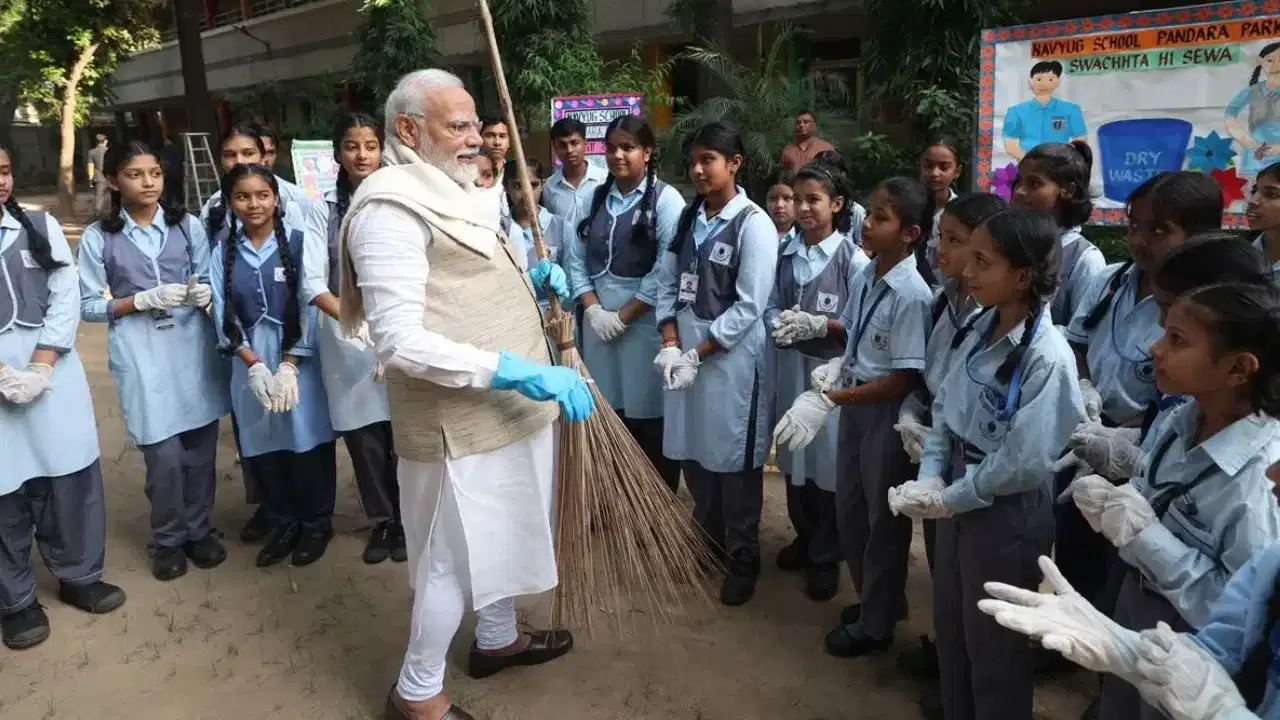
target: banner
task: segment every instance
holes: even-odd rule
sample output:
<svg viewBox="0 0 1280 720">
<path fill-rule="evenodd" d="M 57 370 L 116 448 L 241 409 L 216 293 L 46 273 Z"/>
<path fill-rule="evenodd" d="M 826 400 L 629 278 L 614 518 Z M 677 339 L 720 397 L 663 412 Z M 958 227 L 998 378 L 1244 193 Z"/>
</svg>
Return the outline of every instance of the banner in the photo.
<svg viewBox="0 0 1280 720">
<path fill-rule="evenodd" d="M 324 194 L 335 187 L 339 168 L 333 157 L 333 146 L 330 140 L 293 140 L 291 144 L 291 156 L 295 181 L 305 192 L 310 202 L 314 204 L 320 201 Z"/>
<path fill-rule="evenodd" d="M 983 31 L 975 168 L 978 188 L 1009 197 L 1020 157 L 1040 143 L 1086 140 L 1093 151 L 1094 223 L 1126 224 L 1125 203 L 1132 191 L 1156 173 L 1187 168 L 1212 175 L 1223 188 L 1229 227 L 1245 227 L 1244 209 L 1248 188 L 1261 168 L 1280 162 L 1280 0 L 1245 0 L 1186 8 L 1139 12 Z"/>
<path fill-rule="evenodd" d="M 618 117 L 625 115 L 643 115 L 644 103 L 644 95 L 639 93 L 620 93 L 618 94 L 571 96 L 553 98 L 551 106 L 553 123 L 567 117 L 572 117 L 582 122 L 586 126 L 587 160 L 599 166 L 605 166 L 605 131 L 610 123 Z"/>
</svg>

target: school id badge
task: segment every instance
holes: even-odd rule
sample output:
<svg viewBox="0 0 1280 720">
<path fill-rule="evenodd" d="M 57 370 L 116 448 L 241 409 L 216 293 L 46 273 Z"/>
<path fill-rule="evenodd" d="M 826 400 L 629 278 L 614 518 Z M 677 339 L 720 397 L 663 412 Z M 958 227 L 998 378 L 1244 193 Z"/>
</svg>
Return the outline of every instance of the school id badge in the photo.
<svg viewBox="0 0 1280 720">
<path fill-rule="evenodd" d="M 173 315 L 166 310 L 151 311 L 154 327 L 158 330 L 165 330 L 172 329 L 175 325 Z"/>
<path fill-rule="evenodd" d="M 680 277 L 678 296 L 678 300 L 683 303 L 690 303 L 695 302 L 699 283 L 698 276 L 693 273 L 682 273 Z"/>
</svg>

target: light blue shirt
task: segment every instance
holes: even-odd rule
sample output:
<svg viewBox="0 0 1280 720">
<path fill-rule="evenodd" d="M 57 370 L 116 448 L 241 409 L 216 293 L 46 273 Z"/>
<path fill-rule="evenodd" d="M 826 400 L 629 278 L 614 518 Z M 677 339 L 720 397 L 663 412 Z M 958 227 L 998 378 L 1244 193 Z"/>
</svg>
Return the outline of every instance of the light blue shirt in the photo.
<svg viewBox="0 0 1280 720">
<path fill-rule="evenodd" d="M 1087 136 L 1088 131 L 1080 105 L 1054 97 L 1044 106 L 1035 98 L 1013 105 L 1007 110 L 1004 122 L 1003 134 L 1006 139 L 1017 139 L 1024 152 L 1044 143 L 1069 143 L 1075 138 Z"/>
<path fill-rule="evenodd" d="M 838 232 L 834 232 L 815 246 L 806 245 L 801 235 L 797 233 L 782 245 L 781 256 L 795 255 L 796 259 L 791 264 L 792 274 L 796 282 L 802 288 L 810 283 L 822 273 L 846 240 L 846 236 Z M 862 268 L 872 262 L 862 251 L 855 248 L 850 265 L 850 273 L 844 281 L 851 298 L 853 279 Z M 766 326 L 772 333 L 772 323 L 783 310 L 790 309 L 781 307 L 776 290 L 770 294 L 769 303 L 764 316 Z"/>
<path fill-rule="evenodd" d="M 685 203 L 678 191 L 667 185 L 655 200 L 655 226 L 658 244 L 657 263 L 641 280 L 634 294 L 635 299 L 651 306 L 656 305 L 660 282 L 659 267 L 674 237 Z M 565 259 L 572 298 L 576 300 L 587 292 L 597 292 L 596 283 L 609 274 L 607 270 L 601 275 L 594 278 L 589 275 L 586 267 L 583 243 L 576 237 L 576 226 L 590 209 L 588 204 L 584 211 L 584 216 L 570 223 L 574 237 Z M 617 217 L 634 207 L 641 202 L 648 186 L 647 179 L 625 195 L 615 186 L 611 188 L 600 211 L 608 214 L 610 218 L 608 228 L 611 245 Z M 618 282 L 633 283 L 635 279 L 619 277 Z M 638 210 L 633 216 L 636 222 L 642 222 Z"/>
<path fill-rule="evenodd" d="M 292 204 L 296 204 L 299 211 L 299 215 L 305 217 L 311 206 L 311 200 L 305 191 L 299 186 L 276 175 L 275 177 L 280 193 L 286 200 L 286 205 Z"/>
<path fill-rule="evenodd" d="M 1010 401 L 1011 386 L 996 379 L 997 370 L 1016 348 L 1029 328 L 1026 319 L 1002 338 L 993 341 L 990 336 L 999 317 L 994 310 L 979 318 L 951 359 L 951 367 L 934 398 L 932 427 L 926 439 L 920 467 L 920 477 L 947 477 L 956 438 L 979 453 L 982 459 L 966 455 L 964 475 L 951 483 L 943 492 L 943 503 L 955 514 L 991 506 L 997 496 L 1018 494 L 1051 484 L 1054 476 L 1051 466 L 1059 459 L 1074 429 L 1086 419 L 1073 352 L 1045 312 L 1033 326 L 1033 335 L 1022 359 L 1019 397 Z M 1007 407 L 1013 417 L 1004 416 Z"/>
<path fill-rule="evenodd" d="M 1050 306 L 1057 304 L 1065 304 L 1065 310 L 1061 319 L 1055 315 L 1055 323 L 1064 328 L 1087 301 L 1087 294 L 1099 275 L 1105 274 L 1107 263 L 1105 257 L 1097 247 L 1090 244 L 1077 257 L 1074 266 L 1062 268 L 1059 285 Z M 1060 239 L 1064 253 L 1071 244 L 1084 239 L 1079 227 L 1063 229 Z"/>
<path fill-rule="evenodd" d="M 1270 645 L 1268 614 L 1269 601 L 1276 591 L 1276 579 L 1280 572 L 1280 544 L 1273 544 L 1253 556 L 1228 582 L 1208 621 L 1194 638 L 1232 678 L 1237 676 L 1253 650 L 1261 643 Z M 1280 689 L 1276 684 L 1276 676 L 1268 669 L 1268 685 L 1256 714 L 1246 709 L 1239 709 L 1217 716 L 1217 720 L 1280 720 Z"/>
<path fill-rule="evenodd" d="M 1094 283 L 1086 293 L 1065 333 L 1070 342 L 1088 347 L 1086 353 L 1089 376 L 1102 397 L 1102 415 L 1115 425 L 1125 425 L 1142 416 L 1149 404 L 1158 397 L 1150 348 L 1163 334 L 1158 306 L 1151 294 L 1136 302 L 1141 270 L 1132 264 L 1125 273 L 1124 280 L 1113 296 L 1108 310 L 1092 330 L 1085 330 L 1085 321 L 1106 295 L 1113 280 L 1124 264 L 1118 263 L 1109 266 L 1095 278 Z"/>
<path fill-rule="evenodd" d="M 544 184 L 542 202 L 546 208 L 575 227 L 587 215 L 595 190 L 608 178 L 608 170 L 604 167 L 588 162 L 585 176 L 576 189 L 564 179 L 563 167 L 556 170 Z"/>
<path fill-rule="evenodd" d="M 329 238 L 331 205 L 337 201 L 336 189 L 325 193 L 322 201 L 309 208 L 305 220 L 303 264 L 300 280 L 300 301 L 304 306 L 313 304 L 318 297 L 330 293 L 329 284 L 330 261 Z"/>
<path fill-rule="evenodd" d="M 1265 234 L 1259 234 L 1254 242 L 1254 246 L 1263 252 L 1264 258 L 1267 258 L 1267 250 L 1265 242 Z M 1271 265 L 1271 274 L 1273 281 L 1280 283 L 1280 260 Z"/>
<path fill-rule="evenodd" d="M 49 304 L 40 333 L 36 349 L 47 349 L 66 354 L 74 347 L 80 318 L 78 298 L 79 292 L 77 271 L 64 232 L 52 214 L 46 213 L 43 231 L 49 242 L 52 258 L 66 264 L 48 273 Z M 23 227 L 11 213 L 5 212 L 0 219 L 0 253 L 4 251 L 16 241 Z M 0 327 L 0 333 L 10 329 L 10 327 Z"/>
<path fill-rule="evenodd" d="M 846 384 L 851 380 L 870 382 L 899 370 L 924 370 L 926 344 L 932 293 L 918 272 L 914 255 L 908 255 L 877 280 L 876 271 L 881 259 L 874 259 L 855 274 L 849 299 L 839 319 L 849 334 L 844 360 L 842 379 Z"/>
<path fill-rule="evenodd" d="M 1206 624 L 1230 577 L 1256 553 L 1280 540 L 1280 513 L 1267 470 L 1280 456 L 1280 422 L 1260 415 L 1244 417 L 1198 445 L 1193 444 L 1201 413 L 1194 399 L 1175 410 L 1162 428 L 1153 452 L 1146 457 L 1144 475 L 1130 481 L 1157 509 L 1172 501 L 1160 522 L 1143 530 L 1132 542 L 1118 550 L 1121 558 L 1141 572 L 1145 581 L 1161 593 L 1194 628 Z"/>
<path fill-rule="evenodd" d="M 110 285 L 103 259 L 105 240 L 100 223 L 94 223 L 85 228 L 78 249 L 80 259 L 79 274 L 81 293 L 81 316 L 85 322 L 106 323 L 113 319 L 112 306 L 116 299 L 107 300 Z M 162 212 L 158 209 L 149 227 L 139 226 L 125 209 L 120 211 L 125 223 L 122 233 L 146 256 L 154 259 L 163 248 L 169 229 Z M 204 283 L 209 283 L 210 259 L 211 249 L 202 226 L 194 216 L 188 214 L 183 217 L 182 226 L 186 232 L 188 251 L 192 272 Z"/>
<path fill-rule="evenodd" d="M 947 300 L 931 327 L 925 349 L 926 365 L 924 376 L 929 393 L 936 394 L 951 366 L 950 359 L 953 355 L 952 344 L 956 334 L 982 309 L 971 296 L 966 298 L 963 307 L 957 304 L 960 281 L 956 279 L 948 279 L 938 288 L 929 312 L 934 313 L 940 297 L 946 296 Z M 934 319 L 931 313 L 930 320 Z"/>
<path fill-rule="evenodd" d="M 779 236 L 779 246 L 781 247 L 786 245 L 786 244 L 799 236 L 800 232 L 794 224 L 783 235 Z"/>
</svg>

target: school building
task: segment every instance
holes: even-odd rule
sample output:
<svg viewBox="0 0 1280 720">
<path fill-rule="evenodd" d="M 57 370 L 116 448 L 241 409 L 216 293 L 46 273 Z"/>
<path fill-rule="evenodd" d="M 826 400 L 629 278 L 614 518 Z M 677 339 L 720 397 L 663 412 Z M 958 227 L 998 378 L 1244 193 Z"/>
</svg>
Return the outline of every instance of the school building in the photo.
<svg viewBox="0 0 1280 720">
<path fill-rule="evenodd" d="M 322 86 L 320 96 L 331 90 L 332 103 L 359 104 L 359 89 L 336 81 L 346 71 L 357 48 L 352 30 L 359 24 L 361 0 L 183 0 L 204 3 L 203 51 L 209 88 L 216 96 L 222 126 L 234 120 L 232 105 L 256 88 L 308 87 L 291 97 L 287 92 L 272 95 L 285 98 L 269 119 L 284 126 L 295 125 L 300 117 L 319 112 L 329 117 L 328 97 L 317 97 L 315 78 L 333 78 L 332 87 Z M 815 67 L 846 74 L 857 88 L 860 39 L 866 26 L 863 0 L 734 0 L 734 24 L 730 50 L 743 58 L 755 57 L 778 22 L 795 23 L 812 33 L 791 64 L 792 68 Z M 114 77 L 115 121 L 121 131 L 155 142 L 187 129 L 182 73 L 175 32 L 171 27 L 160 47 L 135 54 L 120 65 Z M 625 57 L 637 41 L 643 43 L 645 60 L 654 64 L 679 51 L 691 38 L 665 13 L 672 0 L 593 0 L 596 40 L 606 57 Z M 474 0 L 430 0 L 443 61 L 465 78 L 485 110 L 497 111 Z M 1045 0 L 1032 11 L 1031 21 L 1198 4 L 1173 0 Z M 672 77 L 673 95 L 693 96 L 691 73 L 683 72 Z M 655 118 L 655 124 L 662 126 L 666 118 Z"/>
</svg>

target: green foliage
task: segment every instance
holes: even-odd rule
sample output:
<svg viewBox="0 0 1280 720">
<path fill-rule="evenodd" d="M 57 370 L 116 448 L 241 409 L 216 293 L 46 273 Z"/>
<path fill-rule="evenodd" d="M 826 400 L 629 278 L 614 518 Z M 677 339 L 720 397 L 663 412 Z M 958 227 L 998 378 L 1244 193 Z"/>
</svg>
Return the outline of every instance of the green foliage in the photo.
<svg viewBox="0 0 1280 720">
<path fill-rule="evenodd" d="M 683 56 L 712 74 L 727 89 L 724 96 L 712 98 L 677 114 L 668 133 L 663 161 L 665 174 L 671 177 L 684 176 L 682 148 L 701 126 L 711 121 L 725 121 L 739 128 L 744 143 L 746 184 L 756 190 L 777 167 L 782 150 L 793 140 L 795 114 L 804 108 L 814 112 L 824 138 L 843 151 L 869 152 L 873 158 L 882 159 L 891 154 L 877 136 L 859 136 L 856 119 L 850 109 L 853 105 L 848 87 L 841 76 L 814 70 L 796 79 L 788 76 L 785 51 L 798 33 L 793 27 L 783 25 L 762 58 L 748 66 L 719 48 L 691 48 Z"/>
<path fill-rule="evenodd" d="M 381 100 L 387 97 L 400 77 L 414 70 L 439 66 L 441 56 L 437 48 L 437 37 L 434 26 L 429 19 L 430 7 L 428 0 L 364 0 L 361 10 L 366 19 L 356 32 L 359 48 L 355 55 L 352 66 L 353 78 Z"/>
</svg>

